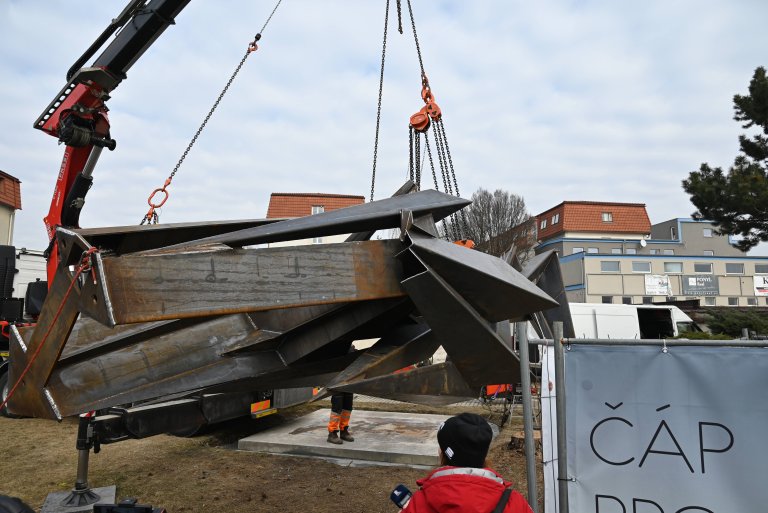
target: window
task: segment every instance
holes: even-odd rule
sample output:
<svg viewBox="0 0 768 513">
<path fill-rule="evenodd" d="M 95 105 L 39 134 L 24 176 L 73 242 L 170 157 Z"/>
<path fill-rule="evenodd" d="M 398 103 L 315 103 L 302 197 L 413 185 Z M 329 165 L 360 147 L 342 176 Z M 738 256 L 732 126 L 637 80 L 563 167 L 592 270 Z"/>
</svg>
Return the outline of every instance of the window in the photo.
<svg viewBox="0 0 768 513">
<path fill-rule="evenodd" d="M 311 213 L 312 215 L 322 213 L 324 212 L 324 206 L 312 206 L 311 209 Z"/>
<path fill-rule="evenodd" d="M 710 263 L 694 263 L 694 272 L 697 273 L 701 273 L 712 274 L 712 264 Z"/>
<path fill-rule="evenodd" d="M 682 262 L 664 262 L 664 272 L 668 274 L 679 274 L 683 272 L 683 266 Z"/>
<path fill-rule="evenodd" d="M 613 303 L 613 297 L 611 296 L 602 296 L 602 303 L 605 304 L 609 304 Z"/>
<path fill-rule="evenodd" d="M 551 219 L 551 224 L 553 225 L 558 224 L 559 220 L 559 212 L 558 214 L 554 214 Z"/>
<path fill-rule="evenodd" d="M 704 228 L 703 231 L 703 237 L 707 238 L 711 238 L 713 236 L 713 232 L 711 228 Z"/>
<path fill-rule="evenodd" d="M 591 254 L 595 254 L 599 253 L 599 252 L 598 248 L 594 247 L 590 247 L 587 249 L 587 253 Z"/>
<path fill-rule="evenodd" d="M 707 296 L 703 299 L 705 300 L 705 305 L 708 306 L 714 306 L 716 303 L 716 298 L 711 296 Z"/>
<path fill-rule="evenodd" d="M 739 302 L 738 301 L 738 297 L 729 297 L 728 300 L 728 305 L 731 306 L 738 306 Z"/>
<path fill-rule="evenodd" d="M 768 274 L 768 264 L 755 264 L 755 273 L 758 274 Z"/>
<path fill-rule="evenodd" d="M 744 274 L 744 263 L 726 263 L 725 266 L 726 270 L 726 274 Z"/>
<path fill-rule="evenodd" d="M 574 247 L 572 250 L 572 254 L 582 253 L 584 252 L 584 248 L 582 247 Z"/>
<path fill-rule="evenodd" d="M 601 261 L 601 272 L 616 272 L 616 273 L 620 272 L 620 261 Z"/>
<path fill-rule="evenodd" d="M 674 250 L 670 249 L 664 249 L 663 252 L 664 255 L 674 255 Z"/>
<path fill-rule="evenodd" d="M 629 305 L 633 304 L 632 303 L 632 298 L 630 297 L 625 296 L 623 297 L 622 298 L 622 304 Z"/>
<path fill-rule="evenodd" d="M 611 250 L 611 254 L 621 254 L 621 248 L 612 248 Z"/>
<path fill-rule="evenodd" d="M 632 261 L 632 272 L 639 273 L 651 273 L 651 266 L 650 262 L 644 261 Z"/>
<path fill-rule="evenodd" d="M 634 248 L 627 248 L 625 251 L 625 253 L 629 255 L 633 255 L 637 254 L 637 250 Z"/>
<path fill-rule="evenodd" d="M 714 256 L 714 251 L 712 250 L 703 250 L 703 256 Z"/>
<path fill-rule="evenodd" d="M 672 226 L 671 228 L 670 226 L 670 239 L 672 240 L 676 240 L 677 238 L 677 232 L 676 227 Z"/>
<path fill-rule="evenodd" d="M 602 221 L 605 222 L 612 222 L 612 213 L 610 212 L 603 212 L 602 215 Z"/>
<path fill-rule="evenodd" d="M 546 219 L 542 219 L 540 223 L 540 229 L 545 229 L 547 226 L 547 221 Z"/>
<path fill-rule="evenodd" d="M 747 298 L 747 304 L 751 306 L 757 306 L 757 298 Z"/>
<path fill-rule="evenodd" d="M 314 237 L 312 242 L 314 243 L 312 244 L 320 244 L 323 242 L 323 238 L 321 237 Z"/>
<path fill-rule="evenodd" d="M 658 251 L 657 249 L 650 249 L 648 254 L 655 255 L 659 252 Z"/>
<path fill-rule="evenodd" d="M 649 296 L 644 296 L 642 299 L 642 303 L 645 304 L 652 304 L 653 302 L 653 298 Z"/>
</svg>

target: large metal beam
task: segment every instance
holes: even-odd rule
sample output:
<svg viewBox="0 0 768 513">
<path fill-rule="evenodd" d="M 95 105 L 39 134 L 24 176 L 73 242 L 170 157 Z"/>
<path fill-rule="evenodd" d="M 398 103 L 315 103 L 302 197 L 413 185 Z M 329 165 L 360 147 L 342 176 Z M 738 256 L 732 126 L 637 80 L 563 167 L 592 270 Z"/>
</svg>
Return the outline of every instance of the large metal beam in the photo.
<svg viewBox="0 0 768 513">
<path fill-rule="evenodd" d="M 19 383 L 13 395 L 13 401 L 8 403 L 8 408 L 11 413 L 27 416 L 59 419 L 64 415 L 52 397 L 48 387 L 48 381 L 79 314 L 78 303 L 80 293 L 78 285 L 72 283 L 72 277 L 67 268 L 60 266 L 51 285 L 37 324 L 28 341 L 24 341 L 18 331 L 13 330 L 10 345 L 10 357 L 12 364 L 9 369 L 8 381 L 10 388 Z"/>
<path fill-rule="evenodd" d="M 417 192 L 295 219 L 197 240 L 171 246 L 171 249 L 183 248 L 211 244 L 224 244 L 234 247 L 282 241 L 395 228 L 400 227 L 400 211 L 411 210 L 415 218 L 430 214 L 437 221 L 459 210 L 472 202 L 433 190 L 426 190 Z"/>
<path fill-rule="evenodd" d="M 181 251 L 140 254 L 103 258 L 105 287 L 108 297 L 103 301 L 92 302 L 87 296 L 80 306 L 83 312 L 108 325 L 142 322 L 200 316 L 207 316 L 314 305 L 333 304 L 405 296 L 399 284 L 400 272 L 394 256 L 402 247 L 398 241 L 369 241 L 356 243 L 250 249 L 203 251 Z"/>
<path fill-rule="evenodd" d="M 438 239 L 421 236 L 410 235 L 410 250 L 420 262 L 431 268 L 487 320 L 493 322 L 506 320 L 557 306 L 557 302 L 506 263 L 497 257 Z"/>
<path fill-rule="evenodd" d="M 495 383 L 515 383 L 519 376 L 515 369 L 519 369 L 519 359 L 499 336 L 488 321 L 484 318 L 446 282 L 431 269 L 427 267 L 425 271 L 404 281 L 403 285 L 425 320 L 429 324 L 455 366 L 469 386 L 479 391 L 482 386 Z"/>
<path fill-rule="evenodd" d="M 133 252 L 149 250 L 193 240 L 199 239 L 279 222 L 286 219 L 257 219 L 253 220 L 214 221 L 190 223 L 177 223 L 81 229 L 71 229 L 95 247 L 103 251 L 109 251 L 119 255 Z"/>
<path fill-rule="evenodd" d="M 453 362 L 445 362 L 424 367 L 416 368 L 411 370 L 372 378 L 349 384 L 333 386 L 332 391 L 355 393 L 432 406 L 441 406 L 478 397 L 479 389 L 468 386 L 461 374 L 456 368 Z"/>
<path fill-rule="evenodd" d="M 333 388 L 392 373 L 414 364 L 425 360 L 432 356 L 440 345 L 440 341 L 435 338 L 430 328 L 424 323 L 417 323 L 397 326 L 360 355 L 353 364 L 337 375 L 326 387 Z"/>
<path fill-rule="evenodd" d="M 553 337 L 552 330 L 553 322 L 562 322 L 565 337 L 574 337 L 574 329 L 567 297 L 565 290 L 558 256 L 555 251 L 549 251 L 536 256 L 527 263 L 522 272 L 530 281 L 557 301 L 559 306 L 536 313 L 539 324 L 546 328 L 546 332 L 541 335 L 545 338 Z"/>
</svg>

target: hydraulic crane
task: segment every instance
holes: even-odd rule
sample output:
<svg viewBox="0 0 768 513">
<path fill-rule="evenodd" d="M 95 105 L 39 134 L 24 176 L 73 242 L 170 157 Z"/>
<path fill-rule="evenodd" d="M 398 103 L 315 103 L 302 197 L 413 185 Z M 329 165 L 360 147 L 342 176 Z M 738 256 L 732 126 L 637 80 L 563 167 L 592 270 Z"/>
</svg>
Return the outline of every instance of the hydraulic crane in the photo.
<svg viewBox="0 0 768 513">
<path fill-rule="evenodd" d="M 514 382 L 518 360 L 509 343 L 496 332 L 494 323 L 518 319 L 558 304 L 543 290 L 500 259 L 439 239 L 436 223 L 465 207 L 469 201 L 433 190 L 419 191 L 344 209 L 292 220 L 254 220 L 82 229 L 77 224 L 100 152 L 117 146 L 110 132 L 106 101 L 134 63 L 185 8 L 189 0 L 132 1 L 68 72 L 66 86 L 34 124 L 66 145 L 46 225 L 50 239 L 48 271 L 50 289 L 36 327 L 11 330 L 8 409 L 13 413 L 53 419 L 130 404 L 173 403 L 174 415 L 153 415 L 151 407 L 131 412 L 121 407 L 123 421 L 108 421 L 109 441 L 183 429 L 185 425 L 205 423 L 218 407 L 204 401 L 211 397 L 254 398 L 248 394 L 313 386 L 434 404 L 475 396 L 484 384 Z M 350 233 L 346 243 L 264 248 L 253 245 Z M 451 360 L 395 374 L 391 372 L 427 359 L 442 344 Z M 422 69 L 425 112 L 436 125 L 440 117 Z M 369 240 L 375 231 L 400 228 L 399 239 Z M 348 353 L 352 341 L 362 339 L 379 339 L 371 348 Z M 118 34 L 90 66 L 82 67 L 118 29 Z M 402 193 L 418 188 L 409 182 Z"/>
</svg>

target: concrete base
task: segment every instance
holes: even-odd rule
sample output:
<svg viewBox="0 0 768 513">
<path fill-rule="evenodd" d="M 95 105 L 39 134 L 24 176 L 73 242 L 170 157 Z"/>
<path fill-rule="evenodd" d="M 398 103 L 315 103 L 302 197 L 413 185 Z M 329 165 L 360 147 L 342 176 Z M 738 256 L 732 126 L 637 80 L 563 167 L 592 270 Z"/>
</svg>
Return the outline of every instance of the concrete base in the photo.
<svg viewBox="0 0 768 513">
<path fill-rule="evenodd" d="M 74 506 L 68 507 L 62 505 L 63 500 L 70 494 L 69 490 L 65 492 L 54 492 L 49 494 L 46 498 L 41 509 L 41 513 L 68 513 L 93 512 L 93 504 L 82 506 Z M 96 504 L 116 504 L 116 485 L 106 487 L 92 488 L 91 491 L 100 497 Z"/>
<path fill-rule="evenodd" d="M 330 410 L 323 409 L 240 440 L 238 444 L 239 450 L 303 456 L 321 457 L 339 463 L 356 463 L 432 467 L 438 464 L 438 447 L 436 434 L 439 424 L 447 419 L 449 415 L 414 414 L 373 411 L 353 410 L 350 431 L 355 438 L 355 442 L 345 442 L 341 445 L 335 445 L 327 442 L 327 426 Z"/>
</svg>

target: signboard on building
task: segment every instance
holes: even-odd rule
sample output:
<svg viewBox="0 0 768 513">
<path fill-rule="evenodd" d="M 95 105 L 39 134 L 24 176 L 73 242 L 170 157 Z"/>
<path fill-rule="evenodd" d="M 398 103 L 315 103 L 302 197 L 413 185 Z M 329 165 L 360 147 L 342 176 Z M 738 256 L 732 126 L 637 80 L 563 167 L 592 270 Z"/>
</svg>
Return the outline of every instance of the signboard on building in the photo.
<svg viewBox="0 0 768 513">
<path fill-rule="evenodd" d="M 754 292 L 755 296 L 768 296 L 768 276 L 754 276 Z"/>
<path fill-rule="evenodd" d="M 768 446 L 765 442 L 765 427 L 768 423 L 768 409 L 760 407 L 768 380 L 765 370 L 765 350 L 752 348 L 670 347 L 665 353 L 660 347 L 632 345 L 617 347 L 575 345 L 565 355 L 566 426 L 569 511 L 582 513 L 736 513 L 764 511 L 768 498 L 768 489 L 758 476 L 765 476 Z M 741 379 L 732 379 L 736 368 Z"/>
<path fill-rule="evenodd" d="M 669 276 L 665 275 L 659 275 L 645 274 L 645 295 L 670 296 L 672 295 L 669 281 Z"/>
<path fill-rule="evenodd" d="M 718 277 L 711 275 L 686 275 L 682 277 L 682 295 L 691 296 L 714 296 L 719 295 L 719 290 Z"/>
</svg>

